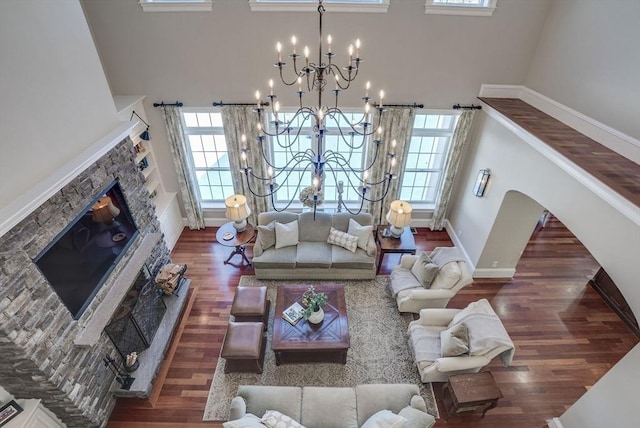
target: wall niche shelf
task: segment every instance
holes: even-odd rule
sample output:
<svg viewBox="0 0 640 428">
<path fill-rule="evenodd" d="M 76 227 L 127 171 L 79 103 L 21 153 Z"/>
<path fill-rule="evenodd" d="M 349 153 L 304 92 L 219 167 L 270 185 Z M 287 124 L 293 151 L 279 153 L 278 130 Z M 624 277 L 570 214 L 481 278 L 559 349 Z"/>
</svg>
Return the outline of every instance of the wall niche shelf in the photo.
<svg viewBox="0 0 640 428">
<path fill-rule="evenodd" d="M 180 235 L 184 226 L 176 193 L 166 191 L 162 179 L 161 173 L 157 161 L 157 150 L 153 146 L 159 143 L 154 140 L 145 141 L 140 138 L 140 134 L 146 129 L 146 125 L 135 116 L 130 121 L 137 122 L 131 131 L 130 138 L 136 153 L 135 162 L 145 181 L 145 186 L 149 192 L 149 196 L 156 208 L 156 214 L 160 222 L 165 242 L 171 251 Z M 134 110 L 145 122 L 149 123 L 143 103 L 145 96 L 114 96 L 114 101 L 120 121 L 129 122 Z M 150 129 L 153 136 L 154 130 Z"/>
</svg>

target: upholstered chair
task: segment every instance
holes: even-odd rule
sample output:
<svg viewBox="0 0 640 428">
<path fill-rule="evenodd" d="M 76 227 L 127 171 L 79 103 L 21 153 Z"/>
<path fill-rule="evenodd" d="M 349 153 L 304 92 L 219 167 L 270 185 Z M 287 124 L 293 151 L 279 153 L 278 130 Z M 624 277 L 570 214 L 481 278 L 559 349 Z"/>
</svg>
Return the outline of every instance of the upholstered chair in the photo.
<svg viewBox="0 0 640 428">
<path fill-rule="evenodd" d="M 408 329 L 411 345 L 422 382 L 445 382 L 450 375 L 478 372 L 499 355 L 505 367 L 511 365 L 515 348 L 503 324 L 485 298 L 468 305 L 465 309 L 424 309 L 420 311 L 420 318 L 410 323 Z"/>
<path fill-rule="evenodd" d="M 432 277 L 427 280 L 429 268 L 422 253 L 418 255 L 403 255 L 398 266 L 393 267 L 389 284 L 393 296 L 396 300 L 399 312 L 408 312 L 419 313 L 421 309 L 430 308 L 445 308 L 451 299 L 464 287 L 472 283 L 472 278 L 463 260 L 457 260 L 444 263 L 441 267 L 435 266 Z M 440 249 L 436 248 L 432 254 Z"/>
</svg>

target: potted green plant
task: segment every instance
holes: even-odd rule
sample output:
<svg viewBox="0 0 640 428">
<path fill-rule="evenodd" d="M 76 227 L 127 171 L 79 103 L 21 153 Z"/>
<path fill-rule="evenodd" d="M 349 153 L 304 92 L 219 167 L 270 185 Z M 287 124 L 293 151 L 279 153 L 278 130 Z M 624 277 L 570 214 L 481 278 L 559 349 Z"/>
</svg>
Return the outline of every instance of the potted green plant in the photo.
<svg viewBox="0 0 640 428">
<path fill-rule="evenodd" d="M 310 286 L 307 291 L 305 291 L 302 297 L 302 302 L 304 306 L 306 306 L 302 313 L 303 317 L 311 323 L 317 324 L 323 321 L 324 315 L 323 306 L 327 304 L 327 297 L 325 293 L 316 291 L 313 286 Z"/>
</svg>

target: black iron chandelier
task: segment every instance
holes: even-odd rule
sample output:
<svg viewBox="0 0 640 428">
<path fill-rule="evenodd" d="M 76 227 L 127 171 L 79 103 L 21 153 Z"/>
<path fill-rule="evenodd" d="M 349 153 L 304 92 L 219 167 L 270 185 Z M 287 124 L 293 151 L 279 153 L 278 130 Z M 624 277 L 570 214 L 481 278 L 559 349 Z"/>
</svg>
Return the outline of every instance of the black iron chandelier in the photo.
<svg viewBox="0 0 640 428">
<path fill-rule="evenodd" d="M 285 76 L 287 62 L 283 61 L 282 45 L 277 42 L 277 61 L 274 65 L 278 69 L 281 81 L 286 87 L 296 86 L 299 105 L 294 114 L 280 113 L 280 104 L 274 91 L 273 80 L 269 81 L 268 103 L 262 100 L 260 92 L 256 90 L 256 112 L 260 153 L 256 154 L 268 167 L 266 176 L 256 175 L 247 160 L 249 150 L 244 137 L 241 150 L 241 165 L 247 181 L 247 187 L 252 194 L 261 197 L 269 197 L 274 211 L 287 210 L 299 192 L 301 202 L 315 210 L 323 201 L 323 190 L 326 174 L 332 174 L 337 185 L 338 200 L 337 211 L 344 209 L 352 213 L 361 213 L 365 202 L 376 202 L 385 198 L 394 177 L 395 157 L 395 139 L 389 153 L 380 153 L 384 144 L 380 138 L 382 131 L 380 125 L 385 109 L 383 104 L 384 92 L 380 91 L 377 103 L 369 97 L 370 83 L 366 82 L 361 119 L 350 120 L 338 106 L 339 95 L 355 81 L 363 60 L 360 56 L 360 39 L 348 47 L 349 60 L 343 68 L 335 64 L 331 35 L 327 37 L 328 47 L 325 54 L 322 21 L 325 10 L 323 0 L 319 0 L 317 9 L 319 16 L 319 37 L 318 62 L 311 62 L 308 47 L 304 47 L 304 60 L 296 51 L 296 37 L 292 37 L 292 52 L 288 57 L 292 62 L 293 73 L 289 81 Z M 303 185 L 299 181 L 295 192 L 285 207 L 278 208 L 275 203 L 275 194 L 279 187 L 278 182 L 285 183 L 292 178 L 292 171 L 311 171 L 311 185 L 299 190 Z M 345 143 L 349 153 L 326 149 L 325 140 L 328 131 L 326 125 L 328 120 L 332 120 L 339 138 Z M 342 199 L 345 182 L 336 180 L 339 171 L 346 177 L 347 185 L 356 192 L 361 202 L 357 210 L 350 210 Z M 366 165 L 350 166 L 352 151 L 366 149 L 366 143 L 369 138 L 376 149 Z M 278 166 L 270 159 L 266 141 L 270 136 L 271 144 L 276 144 L 287 154 L 285 166 Z M 390 157 L 390 165 L 383 178 L 377 181 L 369 180 L 370 170 L 379 162 L 384 161 L 384 157 Z M 313 131 L 311 149 L 294 151 L 299 139 L 308 137 L 303 129 L 310 121 Z M 335 89 L 331 90 L 330 104 L 323 104 L 323 96 L 331 79 L 335 82 Z M 317 93 L 317 103 L 313 105 L 304 105 L 305 94 L 313 92 Z M 371 199 L 371 188 L 380 185 L 383 189 L 378 199 Z M 252 188 L 250 177 L 264 184 L 263 188 Z M 376 125 L 370 122 L 372 109 L 378 113 Z M 264 127 L 266 116 L 269 105 L 272 120 Z"/>
</svg>

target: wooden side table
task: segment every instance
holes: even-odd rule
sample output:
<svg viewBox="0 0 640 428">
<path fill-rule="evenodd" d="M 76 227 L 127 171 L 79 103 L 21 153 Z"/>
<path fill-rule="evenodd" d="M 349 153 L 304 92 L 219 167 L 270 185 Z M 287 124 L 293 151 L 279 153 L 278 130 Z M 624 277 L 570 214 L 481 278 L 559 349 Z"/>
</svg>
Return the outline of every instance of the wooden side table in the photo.
<svg viewBox="0 0 640 428">
<path fill-rule="evenodd" d="M 447 418 L 451 416 L 456 416 L 466 412 L 477 412 L 482 411 L 482 417 L 484 417 L 486 412 L 491 409 L 496 407 L 499 399 L 504 397 L 495 382 L 491 372 L 486 371 L 478 373 L 457 375 L 449 376 L 448 382 L 443 385 L 443 400 L 447 414 Z"/>
<path fill-rule="evenodd" d="M 384 227 L 378 227 L 376 234 L 376 240 L 379 245 L 379 253 L 377 267 L 377 274 L 379 273 L 383 259 L 385 254 L 389 253 L 412 254 L 416 254 L 416 249 L 415 240 L 409 227 L 405 227 L 400 238 L 388 237 L 383 236 L 383 231 L 388 228 Z"/>
<path fill-rule="evenodd" d="M 224 246 L 231 247 L 235 247 L 235 249 L 224 262 L 224 264 L 228 264 L 231 258 L 236 255 L 239 254 L 246 263 L 251 267 L 251 263 L 245 254 L 246 246 L 255 236 L 255 229 L 251 224 L 247 224 L 246 229 L 239 233 L 233 226 L 233 222 L 228 222 L 221 226 L 216 233 L 216 238 L 217 242 Z M 224 238 L 229 237 L 229 240 Z"/>
</svg>

